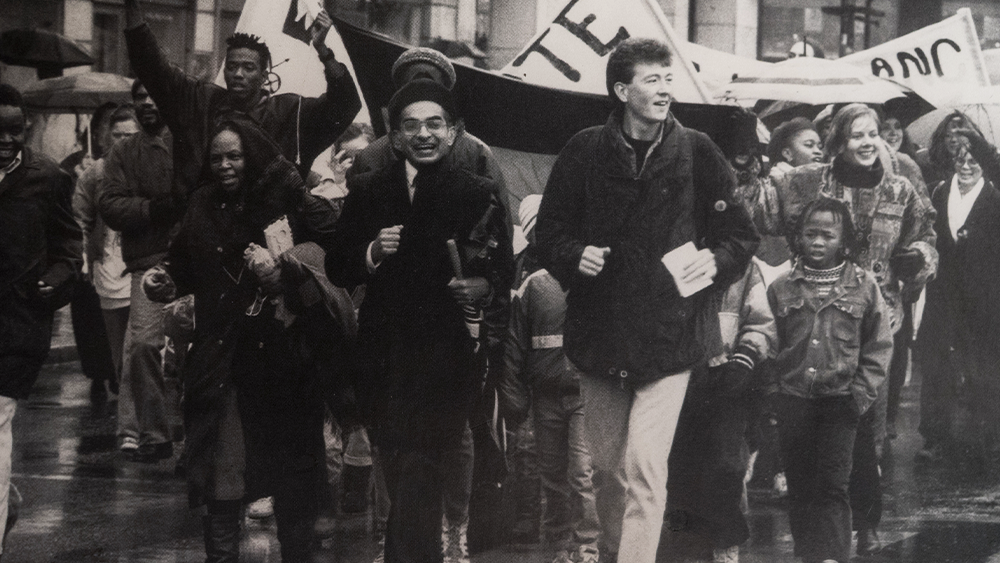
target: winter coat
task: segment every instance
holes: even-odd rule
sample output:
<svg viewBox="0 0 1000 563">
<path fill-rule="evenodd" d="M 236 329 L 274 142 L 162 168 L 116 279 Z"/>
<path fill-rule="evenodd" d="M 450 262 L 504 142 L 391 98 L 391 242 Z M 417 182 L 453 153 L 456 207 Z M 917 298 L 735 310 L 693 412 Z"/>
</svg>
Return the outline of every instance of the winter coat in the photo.
<svg viewBox="0 0 1000 563">
<path fill-rule="evenodd" d="M 511 301 L 511 316 L 504 349 L 504 367 L 499 389 L 501 405 L 504 411 L 512 416 L 512 426 L 516 427 L 518 419 L 522 420 L 527 416 L 528 402 L 524 387 L 535 393 L 578 393 L 580 373 L 567 358 L 563 349 L 563 331 L 566 309 L 566 293 L 555 278 L 542 268 L 530 275 L 514 295 Z"/>
<path fill-rule="evenodd" d="M 309 441 L 314 428 L 304 429 L 299 426 L 309 413 L 322 412 L 323 398 L 328 399 L 349 366 L 350 342 L 354 331 L 353 308 L 347 293 L 330 285 L 322 273 L 323 254 L 318 244 L 329 245 L 334 220 L 329 207 L 308 193 L 298 172 L 257 129 L 247 127 L 242 135 L 248 169 L 244 174 L 249 184 L 233 195 L 211 182 L 195 191 L 164 265 L 176 285 L 178 296 L 195 295 L 195 333 L 183 369 L 187 439 L 185 451 L 192 501 L 217 498 L 220 490 L 232 491 L 236 485 L 218 477 L 233 474 L 219 469 L 226 464 L 239 464 L 244 460 L 232 450 L 232 409 L 226 407 L 234 391 L 239 394 L 239 415 L 246 440 L 247 488 L 263 492 L 273 475 L 273 465 L 260 446 L 268 440 Z M 284 215 L 288 219 L 296 246 L 284 254 L 297 256 L 296 266 L 282 265 L 282 311 L 273 299 L 265 299 L 253 310 L 261 286 L 245 265 L 244 252 L 251 242 L 266 247 L 264 228 Z M 266 425 L 248 413 L 248 406 L 275 416 Z M 290 428 L 294 433 L 310 431 L 310 435 L 287 435 Z"/>
<path fill-rule="evenodd" d="M 122 257 L 126 264 L 128 272 L 141 272 L 157 264 L 166 254 L 172 235 L 180 218 L 176 210 L 153 205 L 153 200 L 170 201 L 177 198 L 174 193 L 174 162 L 172 158 L 171 130 L 165 129 L 158 135 L 152 135 L 142 130 L 114 145 L 104 160 L 104 182 L 98 198 L 100 213 L 107 225 L 121 233 L 122 243 Z"/>
<path fill-rule="evenodd" d="M 754 350 L 760 360 L 770 357 L 777 344 L 777 332 L 760 270 L 755 259 L 748 267 L 746 273 L 726 290 L 713 292 L 698 324 L 699 337 L 710 355 L 709 365 L 696 371 L 686 393 L 669 460 L 668 500 L 672 523 L 681 522 L 686 529 L 709 539 L 716 548 L 742 544 L 749 536 L 749 526 L 741 508 L 743 481 L 749 457 L 746 435 L 751 416 L 751 402 L 747 393 L 739 396 L 724 395 L 716 388 L 703 384 L 704 376 L 709 369 L 725 369 L 724 364 L 737 346 L 746 346 Z"/>
<path fill-rule="evenodd" d="M 921 432 L 931 439 L 944 438 L 933 434 L 937 428 L 950 428 L 951 433 L 967 433 L 970 427 L 956 428 L 951 420 L 936 420 L 936 418 L 951 418 L 958 409 L 960 397 L 972 411 L 972 423 L 987 430 L 992 440 L 1000 439 L 1000 418 L 996 414 L 996 406 L 1000 398 L 1000 381 L 995 370 L 1000 363 L 1000 245 L 1000 191 L 988 180 L 983 187 L 958 235 L 958 241 L 953 237 L 948 215 L 949 196 L 953 188 L 949 180 L 935 188 L 932 200 L 938 212 L 936 227 L 938 232 L 937 247 L 940 258 L 938 274 L 927 286 L 926 303 L 914 351 L 915 358 L 921 362 L 924 386 L 941 392 L 921 393 L 922 412 Z M 965 435 L 963 439 L 978 439 L 978 436 Z"/>
<path fill-rule="evenodd" d="M 297 165 L 301 176 L 305 178 L 313 161 L 323 150 L 332 145 L 362 108 L 354 81 L 345 65 L 332 59 L 323 65 L 328 90 L 318 98 L 308 98 L 295 94 L 265 95 L 255 106 L 248 108 L 235 107 L 227 90 L 213 83 L 196 79 L 170 63 L 159 47 L 155 37 L 146 23 L 136 28 L 124 30 L 131 67 L 151 95 L 168 127 L 175 132 L 173 151 L 178 192 L 186 194 L 197 187 L 211 133 L 220 117 L 236 112 L 247 115 L 275 140 L 285 158 Z"/>
<path fill-rule="evenodd" d="M 0 181 L 0 395 L 16 399 L 27 398 L 50 347 L 54 310 L 68 303 L 82 263 L 82 233 L 73 216 L 71 201 L 73 186 L 70 176 L 49 158 L 24 148 L 21 153 L 21 163 Z M 37 289 L 39 280 L 56 289 L 50 297 L 42 297 Z"/>
<path fill-rule="evenodd" d="M 904 176 L 884 172 L 879 184 L 869 189 L 846 186 L 833 174 L 833 164 L 810 164 L 789 170 L 783 183 L 761 183 L 758 192 L 745 194 L 745 200 L 751 209 L 750 213 L 761 233 L 783 235 L 792 240 L 796 223 L 803 208 L 818 197 L 829 197 L 843 201 L 851 210 L 857 236 L 862 248 L 856 260 L 861 267 L 874 273 L 889 309 L 892 331 L 898 330 L 902 317 L 901 291 L 905 284 L 907 292 L 916 291 L 932 277 L 937 268 L 934 222 L 935 212 L 928 199 L 920 194 Z M 924 267 L 912 277 L 901 279 L 889 266 L 889 260 L 897 252 L 917 249 L 924 257 Z"/>
<path fill-rule="evenodd" d="M 806 280 L 800 259 L 792 270 L 778 277 L 768 288 L 768 299 L 774 314 L 778 333 L 779 347 L 775 359 L 776 380 L 770 390 L 808 399 L 849 395 L 853 397 L 859 412 L 863 414 L 875 400 L 879 388 L 886 376 L 892 353 L 893 343 L 886 305 L 873 275 L 851 262 L 846 263 L 840 278 L 827 297 L 818 297 L 814 284 Z"/>
<path fill-rule="evenodd" d="M 584 130 L 572 138 L 560 154 L 549 177 L 535 229 L 541 263 L 568 291 L 565 342 L 566 355 L 584 372 L 638 384 L 687 370 L 704 360 L 705 351 L 694 335 L 694 324 L 704 302 L 705 291 L 683 299 L 661 259 L 668 252 L 690 242 L 714 252 L 718 272 L 713 283 L 725 287 L 743 273 L 760 240 L 745 210 L 733 198 L 735 178 L 724 156 L 705 134 L 682 127 L 672 116 L 665 121 L 659 137 L 649 150 L 641 171 L 636 170 L 634 151 L 622 136 L 622 110 L 616 110 L 605 125 Z M 595 277 L 586 277 L 577 270 L 585 246 L 611 247 L 603 270 Z"/>
<path fill-rule="evenodd" d="M 471 404 L 482 385 L 482 369 L 475 351 L 485 345 L 489 351 L 499 350 L 508 311 L 513 262 L 512 244 L 506 230 L 506 209 L 497 196 L 494 182 L 461 169 L 441 165 L 418 174 L 412 204 L 409 198 L 405 161 L 398 161 L 390 167 L 353 177 L 332 245 L 328 247 L 327 272 L 333 282 L 340 286 L 368 285 L 359 313 L 359 361 L 367 383 L 362 391 L 373 412 L 376 439 L 388 447 L 441 448 L 460 438 Z M 470 334 L 461 307 L 453 300 L 447 285 L 454 275 L 446 242 L 453 238 L 459 247 L 464 276 L 486 278 L 492 291 L 481 307 L 487 319 L 492 319 L 476 340 Z M 367 267 L 367 250 L 381 229 L 403 224 L 398 252 L 385 258 L 372 273 Z"/>
</svg>

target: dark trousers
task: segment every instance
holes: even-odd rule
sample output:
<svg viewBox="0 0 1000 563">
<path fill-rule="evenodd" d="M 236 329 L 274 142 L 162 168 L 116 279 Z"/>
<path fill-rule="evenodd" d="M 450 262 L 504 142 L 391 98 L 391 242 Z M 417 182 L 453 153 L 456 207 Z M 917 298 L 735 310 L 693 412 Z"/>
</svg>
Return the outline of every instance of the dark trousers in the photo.
<svg viewBox="0 0 1000 563">
<path fill-rule="evenodd" d="M 903 309 L 904 313 L 901 326 L 894 336 L 893 351 L 888 374 L 888 392 L 887 423 L 894 426 L 898 412 L 902 391 L 909 365 L 909 353 L 914 331 L 913 310 L 913 305 L 905 302 Z"/>
<path fill-rule="evenodd" d="M 100 299 L 92 284 L 86 281 L 79 281 L 76 285 L 74 296 L 71 302 L 71 317 L 75 341 L 81 364 L 81 370 L 88 379 L 99 381 L 116 379 L 116 364 L 112 356 L 112 350 L 100 305 Z"/>
<path fill-rule="evenodd" d="M 441 539 L 441 528 L 445 477 L 444 463 L 449 457 L 444 449 L 395 450 L 380 451 L 382 459 L 390 501 L 389 519 L 387 523 L 385 547 L 385 562 L 390 563 L 441 563 L 443 559 Z"/>
<path fill-rule="evenodd" d="M 859 418 L 851 396 L 804 399 L 787 395 L 779 395 L 777 402 L 780 440 L 786 468 L 790 502 L 789 520 L 795 546 L 795 555 L 803 558 L 804 563 L 811 563 L 830 559 L 845 563 L 849 562 L 852 533 L 851 527 L 852 519 L 848 491 L 854 445 Z"/>
<path fill-rule="evenodd" d="M 879 472 L 879 462 L 876 451 L 875 420 L 876 406 L 872 406 L 860 419 L 854 446 L 852 467 L 850 477 L 850 499 L 854 529 L 876 529 L 882 517 L 882 499 L 881 478 Z"/>
</svg>

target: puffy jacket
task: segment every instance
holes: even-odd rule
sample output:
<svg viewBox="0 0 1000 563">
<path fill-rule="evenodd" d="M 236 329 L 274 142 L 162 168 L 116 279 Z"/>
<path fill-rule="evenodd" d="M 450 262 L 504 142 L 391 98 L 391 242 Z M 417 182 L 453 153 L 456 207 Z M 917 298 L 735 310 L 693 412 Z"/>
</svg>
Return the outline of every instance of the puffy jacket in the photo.
<svg viewBox="0 0 1000 563">
<path fill-rule="evenodd" d="M 104 183 L 98 197 L 100 213 L 109 227 L 120 232 L 122 240 L 122 256 L 128 271 L 142 271 L 159 263 L 166 255 L 173 231 L 181 218 L 180 208 L 173 205 L 155 205 L 153 200 L 171 202 L 180 200 L 173 192 L 173 163 L 171 155 L 171 134 L 165 128 L 161 135 L 151 135 L 142 131 L 116 144 L 104 160 Z"/>
<path fill-rule="evenodd" d="M 512 297 L 510 321 L 504 351 L 504 364 L 500 386 L 501 403 L 506 412 L 518 418 L 527 415 L 528 403 L 524 388 L 545 392 L 571 392 L 579 389 L 579 372 L 567 358 L 563 349 L 563 331 L 566 309 L 566 293 L 555 278 L 542 268 L 530 275 Z"/>
<path fill-rule="evenodd" d="M 668 116 L 641 169 L 637 171 L 634 152 L 622 135 L 621 110 L 615 111 L 604 126 L 586 129 L 573 137 L 558 157 L 548 181 L 535 233 L 542 265 L 569 291 L 564 345 L 568 357 L 584 372 L 601 374 L 628 382 L 642 383 L 687 370 L 704 359 L 704 351 L 694 335 L 695 316 L 703 305 L 705 291 L 683 299 L 661 259 L 666 253 L 689 242 L 714 251 L 718 272 L 714 282 L 724 287 L 742 275 L 760 240 L 745 210 L 732 198 L 736 181 L 722 153 L 705 134 L 687 129 Z M 578 267 L 585 246 L 611 247 L 604 269 L 594 278 L 579 274 Z"/>
</svg>

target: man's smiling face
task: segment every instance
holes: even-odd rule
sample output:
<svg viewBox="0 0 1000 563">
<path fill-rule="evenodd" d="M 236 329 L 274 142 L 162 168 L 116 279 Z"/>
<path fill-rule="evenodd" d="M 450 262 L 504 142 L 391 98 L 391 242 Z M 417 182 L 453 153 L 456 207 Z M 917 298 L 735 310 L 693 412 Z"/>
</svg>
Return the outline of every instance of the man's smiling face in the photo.
<svg viewBox="0 0 1000 563">
<path fill-rule="evenodd" d="M 26 125 L 24 114 L 20 107 L 7 105 L 0 105 L 0 168 L 4 168 L 10 165 L 24 146 Z"/>
</svg>

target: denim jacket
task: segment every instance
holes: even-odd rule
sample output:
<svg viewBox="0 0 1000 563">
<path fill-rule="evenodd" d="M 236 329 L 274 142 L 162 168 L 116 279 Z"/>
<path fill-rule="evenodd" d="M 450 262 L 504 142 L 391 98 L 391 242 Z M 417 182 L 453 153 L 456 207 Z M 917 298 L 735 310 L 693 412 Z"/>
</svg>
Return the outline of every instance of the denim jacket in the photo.
<svg viewBox="0 0 1000 563">
<path fill-rule="evenodd" d="M 777 381 L 772 384 L 772 390 L 808 399 L 852 394 L 860 413 L 864 413 L 877 397 L 877 390 L 885 377 L 892 354 L 893 342 L 887 307 L 873 275 L 850 262 L 846 264 L 842 274 L 826 298 L 819 297 L 816 286 L 807 280 L 800 260 L 792 270 L 780 276 L 768 289 L 768 299 L 775 316 L 778 331 L 779 349 L 775 362 Z"/>
</svg>

